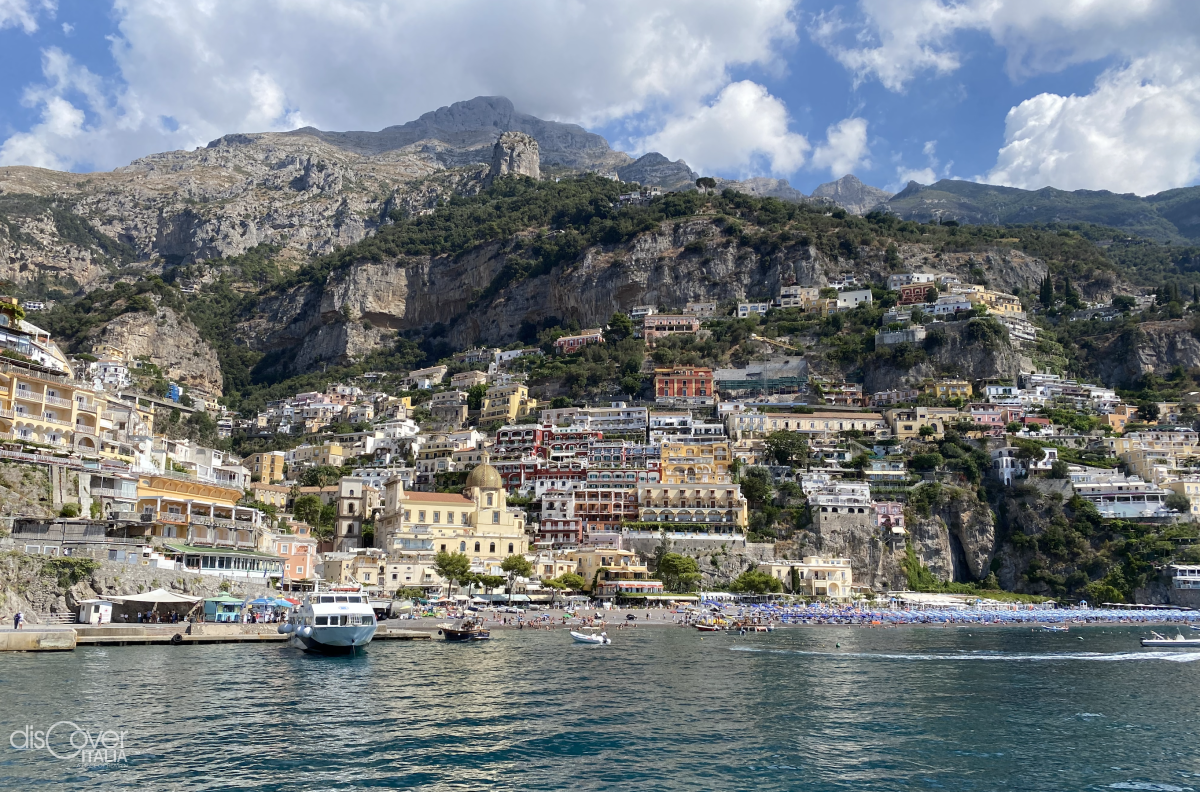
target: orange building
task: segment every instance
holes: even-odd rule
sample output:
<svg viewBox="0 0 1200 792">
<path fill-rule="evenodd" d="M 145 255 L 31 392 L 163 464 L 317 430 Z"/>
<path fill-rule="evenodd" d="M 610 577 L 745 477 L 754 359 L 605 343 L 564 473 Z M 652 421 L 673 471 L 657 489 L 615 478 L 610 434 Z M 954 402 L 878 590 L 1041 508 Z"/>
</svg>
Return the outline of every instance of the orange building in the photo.
<svg viewBox="0 0 1200 792">
<path fill-rule="evenodd" d="M 678 399 L 682 400 L 711 399 L 714 394 L 712 369 L 705 367 L 678 367 L 670 369 L 664 368 L 655 370 L 655 390 L 658 400 L 669 400 Z"/>
</svg>

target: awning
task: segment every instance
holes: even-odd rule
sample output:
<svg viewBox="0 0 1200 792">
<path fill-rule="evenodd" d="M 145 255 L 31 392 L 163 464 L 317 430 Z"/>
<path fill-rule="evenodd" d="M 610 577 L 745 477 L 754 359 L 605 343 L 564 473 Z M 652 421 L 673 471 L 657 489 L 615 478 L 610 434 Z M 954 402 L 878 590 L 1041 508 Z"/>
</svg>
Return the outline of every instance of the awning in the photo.
<svg viewBox="0 0 1200 792">
<path fill-rule="evenodd" d="M 122 603 L 146 603 L 173 604 L 194 603 L 200 601 L 202 597 L 193 597 L 177 594 L 159 588 L 148 592 L 132 595 L 107 597 L 110 601 Z"/>
</svg>

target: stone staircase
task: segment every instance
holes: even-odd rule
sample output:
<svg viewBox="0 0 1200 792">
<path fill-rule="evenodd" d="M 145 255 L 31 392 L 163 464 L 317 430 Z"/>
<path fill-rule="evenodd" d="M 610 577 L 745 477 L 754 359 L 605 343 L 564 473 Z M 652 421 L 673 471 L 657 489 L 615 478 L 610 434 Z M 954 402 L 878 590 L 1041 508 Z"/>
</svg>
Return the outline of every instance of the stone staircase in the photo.
<svg viewBox="0 0 1200 792">
<path fill-rule="evenodd" d="M 67 613 L 55 613 L 51 614 L 37 614 L 40 624 L 49 626 L 52 625 L 71 625 L 76 623 L 77 617 L 75 614 Z"/>
</svg>

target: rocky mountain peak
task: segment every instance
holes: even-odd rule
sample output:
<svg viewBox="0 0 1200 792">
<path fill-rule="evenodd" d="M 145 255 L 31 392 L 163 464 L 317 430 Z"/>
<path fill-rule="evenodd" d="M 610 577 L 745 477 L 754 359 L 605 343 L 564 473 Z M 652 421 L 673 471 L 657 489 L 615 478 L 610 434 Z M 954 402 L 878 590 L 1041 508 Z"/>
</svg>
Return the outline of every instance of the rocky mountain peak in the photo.
<svg viewBox="0 0 1200 792">
<path fill-rule="evenodd" d="M 884 190 L 864 184 L 851 173 L 833 182 L 822 184 L 813 191 L 812 197 L 828 200 L 854 214 L 865 214 L 885 203 L 891 198 L 892 194 Z"/>
<path fill-rule="evenodd" d="M 649 152 L 626 166 L 619 168 L 615 171 L 622 182 L 636 182 L 645 186 L 658 186 L 668 190 L 681 189 L 694 185 L 695 181 L 700 176 L 681 159 L 673 162 L 659 152 Z"/>
<path fill-rule="evenodd" d="M 513 174 L 523 175 L 535 179 L 540 179 L 540 161 L 538 141 L 533 137 L 522 132 L 504 132 L 494 144 L 491 166 L 488 176 L 489 183 L 497 178 Z"/>
</svg>

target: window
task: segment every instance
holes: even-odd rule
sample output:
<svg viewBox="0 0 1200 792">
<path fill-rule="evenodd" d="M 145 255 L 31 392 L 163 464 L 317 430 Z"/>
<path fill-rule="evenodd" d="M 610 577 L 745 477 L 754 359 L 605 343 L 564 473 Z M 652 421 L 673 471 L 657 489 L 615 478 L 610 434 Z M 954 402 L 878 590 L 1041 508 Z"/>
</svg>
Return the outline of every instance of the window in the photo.
<svg viewBox="0 0 1200 792">
<path fill-rule="evenodd" d="M 513 543 L 509 543 L 508 548 L 509 555 L 510 553 L 511 555 L 514 551 L 514 547 Z"/>
<path fill-rule="evenodd" d="M 489 544 L 489 552 L 494 554 L 496 550 L 496 546 L 494 542 Z"/>
<path fill-rule="evenodd" d="M 315 626 L 328 626 L 328 616 L 316 616 L 315 619 Z"/>
<path fill-rule="evenodd" d="M 302 566 L 297 566 L 296 569 L 296 574 L 299 575 L 303 575 L 304 573 L 304 567 Z"/>
<path fill-rule="evenodd" d="M 422 523 L 426 523 L 426 511 L 422 510 L 418 512 L 418 522 Z"/>
<path fill-rule="evenodd" d="M 477 554 L 481 551 L 481 547 L 479 542 L 476 542 L 474 546 L 474 550 Z"/>
<path fill-rule="evenodd" d="M 447 545 L 443 543 L 440 546 L 441 551 L 446 551 L 447 547 Z"/>
<path fill-rule="evenodd" d="M 440 523 L 441 514 L 440 511 L 433 511 L 433 523 Z"/>
<path fill-rule="evenodd" d="M 487 506 L 492 506 L 493 504 L 493 496 L 490 492 L 487 496 L 486 501 Z"/>
<path fill-rule="evenodd" d="M 500 524 L 500 515 L 499 511 L 494 511 L 492 514 L 493 519 L 492 520 L 493 524 Z"/>
<path fill-rule="evenodd" d="M 460 544 L 460 552 L 466 552 L 466 543 L 467 542 L 463 541 Z"/>
</svg>

